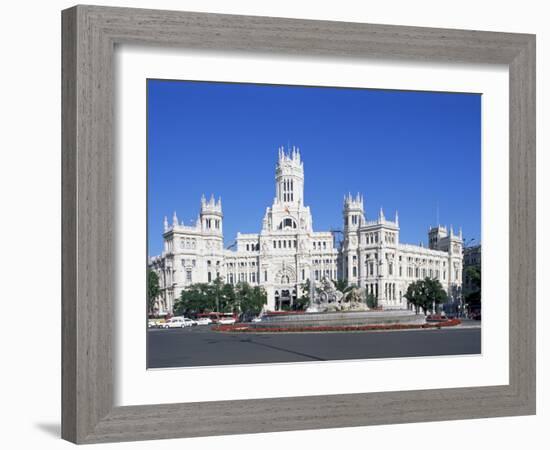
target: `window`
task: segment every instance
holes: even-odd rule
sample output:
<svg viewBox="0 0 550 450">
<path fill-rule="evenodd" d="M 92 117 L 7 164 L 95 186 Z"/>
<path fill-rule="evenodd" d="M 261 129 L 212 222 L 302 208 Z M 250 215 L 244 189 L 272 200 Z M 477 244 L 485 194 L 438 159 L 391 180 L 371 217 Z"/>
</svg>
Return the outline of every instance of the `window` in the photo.
<svg viewBox="0 0 550 450">
<path fill-rule="evenodd" d="M 264 281 L 267 282 L 268 280 L 267 271 L 264 271 Z"/>
<path fill-rule="evenodd" d="M 291 218 L 284 218 L 280 223 L 278 227 L 279 230 L 288 229 L 296 229 L 297 227 L 297 225 L 295 221 Z"/>
<path fill-rule="evenodd" d="M 191 270 L 187 270 L 186 273 L 186 281 L 189 283 L 193 282 L 192 281 L 192 272 Z"/>
<path fill-rule="evenodd" d="M 211 272 L 208 272 L 208 282 L 211 282 L 212 278 L 212 276 Z"/>
</svg>

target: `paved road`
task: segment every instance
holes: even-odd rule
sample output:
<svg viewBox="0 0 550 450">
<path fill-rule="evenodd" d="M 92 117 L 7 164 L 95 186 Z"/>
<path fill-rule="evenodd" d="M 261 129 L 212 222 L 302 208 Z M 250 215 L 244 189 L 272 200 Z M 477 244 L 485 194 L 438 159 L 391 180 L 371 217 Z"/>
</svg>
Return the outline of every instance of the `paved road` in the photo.
<svg viewBox="0 0 550 450">
<path fill-rule="evenodd" d="M 155 368 L 286 362 L 314 361 L 444 355 L 479 354 L 481 350 L 481 329 L 477 327 L 460 327 L 437 330 L 419 330 L 397 331 L 319 333 L 259 333 L 255 334 L 243 333 L 226 333 L 214 332 L 207 325 L 182 329 L 148 329 L 148 348 L 149 368 Z"/>
</svg>

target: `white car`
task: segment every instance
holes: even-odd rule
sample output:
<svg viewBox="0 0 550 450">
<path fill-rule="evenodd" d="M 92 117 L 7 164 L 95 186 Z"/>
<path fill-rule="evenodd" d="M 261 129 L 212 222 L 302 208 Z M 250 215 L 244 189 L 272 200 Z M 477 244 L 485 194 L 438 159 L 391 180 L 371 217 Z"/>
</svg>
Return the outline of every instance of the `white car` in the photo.
<svg viewBox="0 0 550 450">
<path fill-rule="evenodd" d="M 196 326 L 197 324 L 198 323 L 194 320 L 189 318 L 184 318 L 185 326 Z"/>
<path fill-rule="evenodd" d="M 196 325 L 208 325 L 212 324 L 212 320 L 210 318 L 206 317 L 202 317 L 202 318 L 197 319 L 196 323 L 198 324 Z"/>
<path fill-rule="evenodd" d="M 148 322 L 148 328 L 158 328 L 160 325 L 159 321 L 154 319 L 149 319 Z"/>
<path fill-rule="evenodd" d="M 189 326 L 191 326 L 193 321 L 184 317 L 181 317 L 177 316 L 179 317 L 174 317 L 166 321 L 163 325 L 164 328 L 183 328 Z"/>
<path fill-rule="evenodd" d="M 235 324 L 236 322 L 235 318 L 231 317 L 223 317 L 225 318 L 221 318 L 218 323 L 221 324 Z"/>
<path fill-rule="evenodd" d="M 252 323 L 253 322 L 257 323 L 262 321 L 262 318 L 260 317 L 256 317 L 252 319 Z"/>
</svg>

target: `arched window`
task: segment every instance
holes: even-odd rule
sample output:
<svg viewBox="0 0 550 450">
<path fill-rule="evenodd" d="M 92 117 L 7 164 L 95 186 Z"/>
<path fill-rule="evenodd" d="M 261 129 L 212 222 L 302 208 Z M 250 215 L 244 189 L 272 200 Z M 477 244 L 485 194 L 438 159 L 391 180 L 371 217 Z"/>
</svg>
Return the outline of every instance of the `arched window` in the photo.
<svg viewBox="0 0 550 450">
<path fill-rule="evenodd" d="M 288 218 L 283 219 L 279 225 L 278 229 L 296 229 L 297 227 L 297 225 L 295 221 L 291 218 L 287 217 Z"/>
</svg>

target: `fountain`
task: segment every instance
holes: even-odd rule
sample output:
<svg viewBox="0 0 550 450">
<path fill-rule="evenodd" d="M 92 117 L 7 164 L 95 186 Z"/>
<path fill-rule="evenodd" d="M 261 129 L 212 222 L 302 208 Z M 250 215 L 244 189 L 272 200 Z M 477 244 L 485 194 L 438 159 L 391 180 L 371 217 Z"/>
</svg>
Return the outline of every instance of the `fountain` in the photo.
<svg viewBox="0 0 550 450">
<path fill-rule="evenodd" d="M 289 312 L 288 314 L 280 313 L 273 316 L 268 315 L 263 318 L 261 323 L 254 325 L 264 327 L 268 326 L 279 327 L 339 326 L 352 326 L 402 323 L 411 324 L 421 324 L 425 322 L 424 315 L 417 315 L 411 310 L 375 310 L 368 308 L 366 300 L 367 296 L 364 288 L 353 287 L 344 293 L 338 290 L 333 282 L 326 278 L 322 279 L 318 288 L 312 276 L 310 287 L 310 304 L 304 313 L 298 314 Z"/>
</svg>

